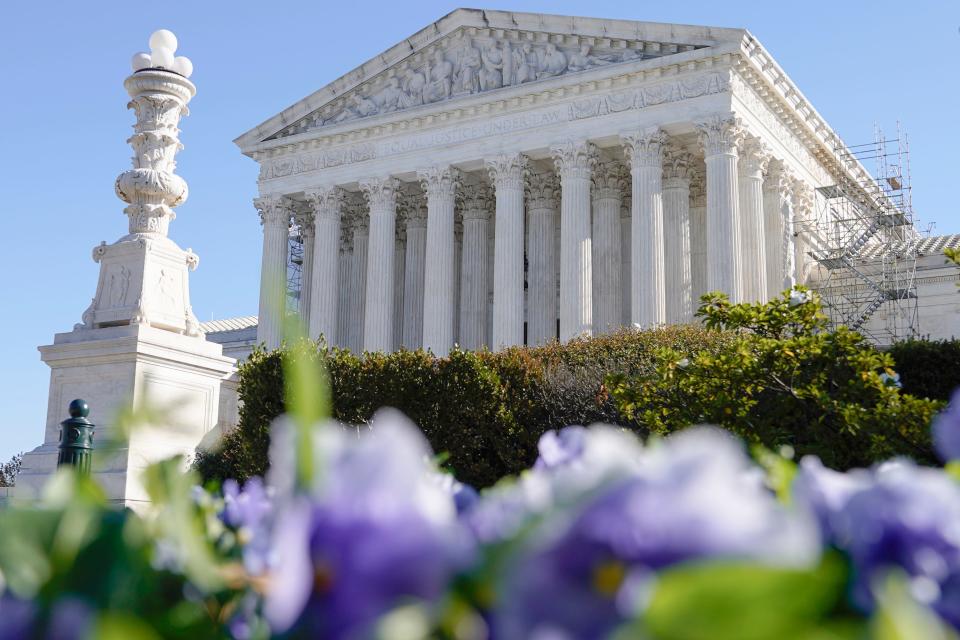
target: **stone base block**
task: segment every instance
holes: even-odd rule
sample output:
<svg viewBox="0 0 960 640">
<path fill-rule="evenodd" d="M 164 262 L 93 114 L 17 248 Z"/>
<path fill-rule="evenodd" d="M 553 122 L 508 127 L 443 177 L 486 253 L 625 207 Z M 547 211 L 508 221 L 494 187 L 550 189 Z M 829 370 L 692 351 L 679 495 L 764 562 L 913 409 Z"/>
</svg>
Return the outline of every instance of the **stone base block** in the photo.
<svg viewBox="0 0 960 640">
<path fill-rule="evenodd" d="M 90 419 L 96 426 L 94 439 L 93 472 L 112 502 L 133 507 L 148 501 L 140 477 L 143 469 L 153 462 L 179 454 L 191 457 L 200 443 L 218 427 L 221 382 L 234 373 L 236 360 L 223 356 L 221 346 L 199 337 L 191 337 L 144 325 L 129 325 L 57 334 L 53 345 L 40 347 L 41 357 L 52 369 L 44 443 L 25 455 L 15 494 L 17 500 L 34 500 L 56 467 L 60 422 L 67 417 L 66 407 L 73 398 L 83 398 L 90 406 Z"/>
</svg>

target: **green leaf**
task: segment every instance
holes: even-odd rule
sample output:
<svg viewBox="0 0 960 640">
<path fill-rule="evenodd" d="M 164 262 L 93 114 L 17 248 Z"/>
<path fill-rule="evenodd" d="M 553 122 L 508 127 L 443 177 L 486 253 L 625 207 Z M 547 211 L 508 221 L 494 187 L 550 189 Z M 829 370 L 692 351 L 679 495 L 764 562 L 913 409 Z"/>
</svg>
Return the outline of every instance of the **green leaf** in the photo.
<svg viewBox="0 0 960 640">
<path fill-rule="evenodd" d="M 311 486 L 314 473 L 313 464 L 312 437 L 311 433 L 314 426 L 329 416 L 331 403 L 328 378 L 320 363 L 315 344 L 305 338 L 298 317 L 288 317 L 285 329 L 288 344 L 292 344 L 283 358 L 283 366 L 285 385 L 285 399 L 287 410 L 293 421 L 297 434 L 297 473 L 298 485 L 302 487 Z"/>
<path fill-rule="evenodd" d="M 846 572 L 844 562 L 835 555 L 825 556 L 819 567 L 811 570 L 788 569 L 741 562 L 707 562 L 682 565 L 664 572 L 658 580 L 651 600 L 640 623 L 649 636 L 661 640 L 783 640 L 807 638 L 816 629 L 842 596 Z"/>
<path fill-rule="evenodd" d="M 208 593 L 223 587 L 223 579 L 219 572 L 215 555 L 205 535 L 202 516 L 194 504 L 192 497 L 193 487 L 198 484 L 198 478 L 192 473 L 183 471 L 183 461 L 180 456 L 149 465 L 143 472 L 144 485 L 152 503 L 147 517 L 157 539 L 173 547 L 183 564 L 183 571 L 197 587 Z"/>
<path fill-rule="evenodd" d="M 145 622 L 129 614 L 111 613 L 105 613 L 99 617 L 90 636 L 99 640 L 160 640 L 161 636 Z"/>
<path fill-rule="evenodd" d="M 891 573 L 883 582 L 875 587 L 875 595 L 877 607 L 871 622 L 871 637 L 875 640 L 957 640 L 958 636 L 930 609 L 919 603 L 910 595 L 906 578 L 903 574 Z"/>
</svg>

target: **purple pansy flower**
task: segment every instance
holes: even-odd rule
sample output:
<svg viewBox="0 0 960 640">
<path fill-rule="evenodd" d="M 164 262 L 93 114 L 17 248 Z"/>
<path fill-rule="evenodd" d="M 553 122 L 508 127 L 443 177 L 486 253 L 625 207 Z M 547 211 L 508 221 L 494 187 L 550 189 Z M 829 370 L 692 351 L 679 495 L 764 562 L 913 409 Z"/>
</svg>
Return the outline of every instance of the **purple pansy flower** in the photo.
<svg viewBox="0 0 960 640">
<path fill-rule="evenodd" d="M 794 494 L 798 502 L 808 504 L 818 515 L 825 526 L 828 539 L 849 556 L 853 566 L 852 600 L 862 611 L 871 612 L 874 606 L 873 585 L 890 570 L 904 570 L 910 579 L 911 591 L 918 600 L 933 608 L 946 620 L 960 629 L 960 485 L 940 470 L 920 467 L 904 459 L 886 463 L 871 471 L 856 471 L 846 475 L 856 478 L 853 482 L 838 480 L 842 475 L 805 460 L 796 482 Z"/>
<path fill-rule="evenodd" d="M 292 629 L 311 637 L 367 637 L 378 620 L 396 606 L 415 600 L 432 607 L 443 598 L 455 573 L 472 560 L 472 546 L 457 520 L 454 502 L 426 462 L 432 457 L 423 435 L 398 412 L 380 412 L 374 417 L 372 430 L 359 437 L 332 424 L 316 431 L 324 444 L 315 448 L 317 478 L 309 495 L 290 495 L 274 529 L 272 546 L 278 556 L 263 611 L 275 633 Z"/>
<path fill-rule="evenodd" d="M 954 393 L 946 409 L 935 417 L 932 424 L 932 434 L 935 448 L 938 454 L 945 463 L 954 460 L 960 460 L 960 388 Z"/>
<path fill-rule="evenodd" d="M 784 508 L 758 480 L 749 459 L 736 440 L 716 430 L 703 428 L 684 431 L 643 452 L 636 473 L 602 484 L 579 508 L 562 510 L 546 520 L 508 569 L 496 604 L 495 629 L 503 637 L 603 638 L 631 614 L 653 571 L 682 561 L 704 557 L 734 557 L 755 559 L 769 563 L 808 566 L 819 557 L 819 538 L 813 520 Z"/>
</svg>

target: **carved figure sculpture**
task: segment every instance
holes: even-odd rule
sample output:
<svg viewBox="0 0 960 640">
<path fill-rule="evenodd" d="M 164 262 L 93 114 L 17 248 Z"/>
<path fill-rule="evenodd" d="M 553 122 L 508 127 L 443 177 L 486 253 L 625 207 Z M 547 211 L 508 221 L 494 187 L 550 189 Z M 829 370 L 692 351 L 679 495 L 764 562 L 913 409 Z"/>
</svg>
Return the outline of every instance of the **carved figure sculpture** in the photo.
<svg viewBox="0 0 960 640">
<path fill-rule="evenodd" d="M 403 83 L 403 94 L 400 100 L 400 108 L 405 108 L 413 106 L 422 105 L 424 101 L 424 90 L 426 83 L 426 79 L 422 73 L 414 69 L 407 69 Z"/>
<path fill-rule="evenodd" d="M 481 52 L 468 42 L 464 48 L 460 50 L 459 57 L 459 69 L 455 84 L 454 92 L 461 93 L 474 93 L 480 90 L 479 78 L 482 65 Z"/>
<path fill-rule="evenodd" d="M 372 97 L 372 99 L 381 113 L 387 113 L 395 111 L 400 107 L 400 102 L 402 95 L 402 91 L 400 88 L 400 80 L 396 77 L 391 77 L 385 87 Z"/>
<path fill-rule="evenodd" d="M 520 48 L 514 49 L 513 55 L 515 71 L 514 76 L 514 84 L 521 84 L 536 79 L 536 67 L 537 63 L 536 56 L 530 43 L 524 43 Z"/>
<path fill-rule="evenodd" d="M 591 47 L 585 44 L 579 48 L 579 50 L 570 54 L 568 61 L 567 69 L 572 72 L 583 71 L 590 67 L 592 62 L 590 55 L 589 56 Z"/>
<path fill-rule="evenodd" d="M 565 54 L 561 51 L 552 43 L 548 43 L 539 62 L 538 74 L 537 78 L 543 78 L 556 76 L 562 74 L 567 68 L 567 59 Z"/>
<path fill-rule="evenodd" d="M 504 63 L 503 56 L 503 52 L 498 43 L 494 43 L 484 48 L 481 54 L 483 65 L 479 80 L 481 90 L 485 91 L 487 90 L 499 88 L 503 86 L 503 69 Z"/>
<path fill-rule="evenodd" d="M 439 49 L 434 53 L 434 63 L 429 71 L 430 81 L 425 90 L 424 98 L 426 102 L 435 102 L 449 98 L 452 88 L 453 68 L 453 64 L 445 59 L 443 51 Z"/>
</svg>

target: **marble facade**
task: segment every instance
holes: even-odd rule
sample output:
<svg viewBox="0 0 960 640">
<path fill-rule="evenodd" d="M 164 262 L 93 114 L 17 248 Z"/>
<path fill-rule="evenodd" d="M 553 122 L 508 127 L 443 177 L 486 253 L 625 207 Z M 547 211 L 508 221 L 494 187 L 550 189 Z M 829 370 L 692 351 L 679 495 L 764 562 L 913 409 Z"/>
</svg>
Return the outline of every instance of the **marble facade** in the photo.
<svg viewBox="0 0 960 640">
<path fill-rule="evenodd" d="M 755 38 L 744 30 L 459 9 L 239 137 L 235 143 L 260 165 L 258 209 L 263 223 L 263 275 L 258 340 L 273 348 L 282 341 L 280 300 L 289 227 L 295 219 L 309 229 L 310 268 L 303 271 L 299 309 L 312 336 L 359 351 L 425 347 L 442 356 L 454 346 L 499 348 L 602 333 L 624 325 L 645 327 L 690 321 L 700 293 L 722 289 L 736 301 L 763 301 L 797 282 L 812 283 L 811 253 L 830 229 L 809 223 L 822 215 L 817 188 L 865 180 L 867 170 L 840 152 L 845 146 Z"/>
</svg>

